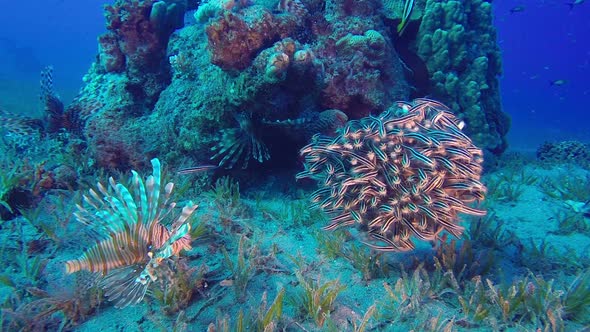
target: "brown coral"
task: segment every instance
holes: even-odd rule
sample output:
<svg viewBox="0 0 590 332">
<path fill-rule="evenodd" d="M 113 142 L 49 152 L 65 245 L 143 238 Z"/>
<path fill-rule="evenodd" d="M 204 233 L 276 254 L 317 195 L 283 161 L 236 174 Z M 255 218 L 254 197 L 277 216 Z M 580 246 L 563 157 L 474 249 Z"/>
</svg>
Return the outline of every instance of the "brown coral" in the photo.
<svg viewBox="0 0 590 332">
<path fill-rule="evenodd" d="M 211 62 L 225 70 L 240 70 L 249 66 L 256 54 L 265 44 L 288 36 L 297 25 L 294 15 L 277 17 L 267 10 L 257 6 L 250 6 L 237 13 L 226 11 L 215 20 L 207 25 L 206 30 L 211 57 Z"/>
</svg>

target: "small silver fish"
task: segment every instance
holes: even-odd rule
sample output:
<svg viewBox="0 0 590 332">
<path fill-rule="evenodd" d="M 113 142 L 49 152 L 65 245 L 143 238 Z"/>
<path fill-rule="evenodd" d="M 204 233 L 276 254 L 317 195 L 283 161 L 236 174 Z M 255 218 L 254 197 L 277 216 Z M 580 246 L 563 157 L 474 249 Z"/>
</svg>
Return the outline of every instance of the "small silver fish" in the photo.
<svg viewBox="0 0 590 332">
<path fill-rule="evenodd" d="M 177 171 L 177 175 L 182 175 L 196 173 L 203 172 L 215 169 L 219 167 L 215 165 L 200 165 L 196 166 L 184 168 L 183 168 Z"/>
<path fill-rule="evenodd" d="M 584 0 L 575 0 L 575 1 L 567 3 L 565 4 L 568 5 L 570 10 L 571 10 L 575 9 L 573 8 L 584 3 L 586 1 Z"/>
<path fill-rule="evenodd" d="M 574 212 L 578 213 L 582 213 L 582 215 L 586 218 L 590 218 L 590 201 L 582 202 L 575 201 L 571 200 L 567 200 L 563 203 L 568 207 L 571 208 Z"/>
<path fill-rule="evenodd" d="M 566 84 L 567 82 L 567 80 L 559 79 L 558 80 L 554 80 L 549 82 L 550 86 L 562 86 Z"/>
<path fill-rule="evenodd" d="M 512 14 L 520 12 L 522 12 L 526 9 L 525 8 L 524 6 L 515 6 L 510 9 L 510 13 Z"/>
</svg>

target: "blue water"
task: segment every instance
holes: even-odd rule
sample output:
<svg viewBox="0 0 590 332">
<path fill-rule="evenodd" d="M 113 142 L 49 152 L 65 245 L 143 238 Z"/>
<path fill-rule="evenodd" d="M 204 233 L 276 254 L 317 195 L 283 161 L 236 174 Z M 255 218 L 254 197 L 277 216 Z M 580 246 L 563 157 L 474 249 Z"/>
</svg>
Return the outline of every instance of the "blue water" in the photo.
<svg viewBox="0 0 590 332">
<path fill-rule="evenodd" d="M 588 141 L 590 137 L 590 115 L 587 105 L 590 100 L 590 44 L 588 40 L 590 32 L 590 3 L 585 3 L 570 10 L 564 1 L 494 1 L 494 5 L 499 44 L 502 50 L 504 74 L 501 78 L 501 87 L 504 111 L 512 116 L 513 124 L 509 137 L 511 146 L 520 149 L 536 148 L 539 142 L 546 140 L 578 139 Z M 567 80 L 563 86 L 552 86 L 548 83 L 555 80 Z M 523 12 L 510 13 L 510 9 L 519 5 L 525 6 Z"/>
<path fill-rule="evenodd" d="M 52 0 L 50 1 L 3 1 L 2 5 L 4 9 L 0 11 L 0 77 L 1 105 L 13 112 L 29 113 L 38 112 L 39 74 L 44 67 L 50 65 L 54 66 L 57 91 L 67 104 L 76 94 L 82 83 L 82 78 L 95 58 L 98 51 L 97 36 L 106 31 L 103 13 L 103 5 L 106 1 L 96 0 L 77 1 L 73 0 Z"/>
</svg>

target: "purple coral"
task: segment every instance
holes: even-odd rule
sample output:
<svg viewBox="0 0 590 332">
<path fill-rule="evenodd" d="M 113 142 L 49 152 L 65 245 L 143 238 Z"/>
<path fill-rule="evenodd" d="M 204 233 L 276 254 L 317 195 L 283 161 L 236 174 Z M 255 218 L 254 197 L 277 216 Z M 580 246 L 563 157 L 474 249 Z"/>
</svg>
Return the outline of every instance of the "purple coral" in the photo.
<svg viewBox="0 0 590 332">
<path fill-rule="evenodd" d="M 125 69 L 135 71 L 145 71 L 147 67 L 151 71 L 157 71 L 164 60 L 169 37 L 175 29 L 182 26 L 185 7 L 172 1 L 137 0 L 127 1 L 118 0 L 112 5 L 104 6 L 108 32 L 99 37 L 99 41 L 101 49 L 100 60 L 104 70 L 111 72 L 120 72 Z"/>
</svg>

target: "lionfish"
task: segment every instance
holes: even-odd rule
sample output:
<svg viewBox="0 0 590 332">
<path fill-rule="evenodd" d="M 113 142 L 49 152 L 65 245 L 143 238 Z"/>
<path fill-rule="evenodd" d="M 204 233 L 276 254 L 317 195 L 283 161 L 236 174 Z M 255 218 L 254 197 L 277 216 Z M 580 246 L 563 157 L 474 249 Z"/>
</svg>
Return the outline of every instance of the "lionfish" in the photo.
<svg viewBox="0 0 590 332">
<path fill-rule="evenodd" d="M 295 140 L 307 142 L 314 135 L 318 133 L 325 134 L 333 134 L 337 128 L 344 126 L 348 118 L 342 111 L 332 109 L 321 112 L 307 112 L 297 119 L 291 120 L 273 121 L 253 119 L 252 114 L 247 112 L 234 115 L 240 127 L 222 130 L 217 143 L 211 150 L 217 152 L 210 159 L 220 159 L 218 166 L 230 169 L 237 165 L 241 165 L 243 169 L 247 168 L 251 158 L 261 163 L 267 161 L 270 157 L 269 149 L 262 139 L 262 133 L 266 130 L 274 128 L 280 130 L 283 135 Z M 206 165 L 179 171 L 181 173 L 191 173 L 217 167 Z"/>
<path fill-rule="evenodd" d="M 221 131 L 222 136 L 218 140 L 218 142 L 211 150 L 217 153 L 210 158 L 212 160 L 220 158 L 219 165 L 228 169 L 232 168 L 237 164 L 242 163 L 242 169 L 247 168 L 251 157 L 261 163 L 271 158 L 267 146 L 260 138 L 260 127 L 255 125 L 252 118 L 252 113 L 243 113 L 235 114 L 235 118 L 239 125 L 237 128 L 233 128 L 225 129 Z"/>
<path fill-rule="evenodd" d="M 42 133 L 44 129 L 44 125 L 42 120 L 18 114 L 12 113 L 4 109 L 0 108 L 0 128 L 5 130 L 9 133 L 16 136 L 26 136 L 31 135 L 35 133 Z"/>
<path fill-rule="evenodd" d="M 66 270 L 68 274 L 83 270 L 103 274 L 99 284 L 105 291 L 105 295 L 119 308 L 138 303 L 142 300 L 150 284 L 162 276 L 166 276 L 169 259 L 182 251 L 191 249 L 190 225 L 189 218 L 198 206 L 189 201 L 178 216 L 172 221 L 170 228 L 164 226 L 164 220 L 168 220 L 177 203 L 169 201 L 174 185 L 168 182 L 161 191 L 161 167 L 158 159 L 152 159 L 153 173 L 144 181 L 132 170 L 131 191 L 122 184 L 117 183 L 111 176 L 108 187 L 98 182 L 97 191 L 90 189 L 88 195 L 84 195 L 83 204 L 77 204 L 77 210 L 74 214 L 78 220 L 89 227 L 97 242 L 80 257 L 66 262 Z"/>
<path fill-rule="evenodd" d="M 280 0 L 277 6 L 277 11 L 285 13 L 289 13 L 300 19 L 304 18 L 308 13 L 308 12 L 303 3 L 299 0 Z"/>
<path fill-rule="evenodd" d="M 40 88 L 41 86 L 40 100 L 44 109 L 46 128 L 47 133 L 53 133 L 57 132 L 62 128 L 65 116 L 64 109 L 64 105 L 59 96 L 55 92 L 53 86 L 53 66 L 46 66 L 41 72 Z"/>
<path fill-rule="evenodd" d="M 84 123 L 91 113 L 95 112 L 102 106 L 97 103 L 86 103 L 83 110 L 81 100 L 77 99 L 66 109 L 58 94 L 55 92 L 53 82 L 53 66 L 47 66 L 41 72 L 40 86 L 41 90 L 39 97 L 43 113 L 43 118 L 35 118 L 10 112 L 0 108 L 0 129 L 4 129 L 11 135 L 17 137 L 25 137 L 37 134 L 53 134 L 63 131 L 67 131 L 77 134 L 81 133 Z"/>
</svg>

